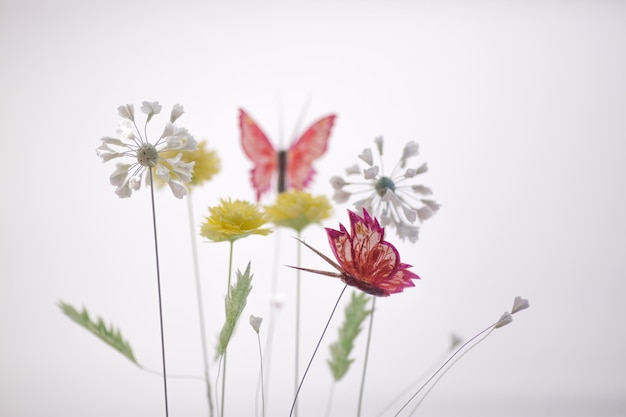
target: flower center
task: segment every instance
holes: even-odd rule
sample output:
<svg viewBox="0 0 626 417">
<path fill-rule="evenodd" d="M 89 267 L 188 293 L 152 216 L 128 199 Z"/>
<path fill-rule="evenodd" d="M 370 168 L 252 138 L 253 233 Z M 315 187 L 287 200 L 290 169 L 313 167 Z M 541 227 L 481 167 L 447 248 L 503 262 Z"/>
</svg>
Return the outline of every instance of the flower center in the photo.
<svg viewBox="0 0 626 417">
<path fill-rule="evenodd" d="M 375 189 L 378 194 L 382 197 L 385 195 L 387 189 L 391 190 L 393 193 L 395 190 L 395 185 L 393 181 L 389 178 L 383 176 L 376 182 Z"/>
<path fill-rule="evenodd" d="M 152 167 L 156 166 L 158 159 L 158 153 L 156 149 L 152 144 L 148 143 L 143 143 L 137 151 L 137 159 L 139 163 L 143 166 Z"/>
</svg>

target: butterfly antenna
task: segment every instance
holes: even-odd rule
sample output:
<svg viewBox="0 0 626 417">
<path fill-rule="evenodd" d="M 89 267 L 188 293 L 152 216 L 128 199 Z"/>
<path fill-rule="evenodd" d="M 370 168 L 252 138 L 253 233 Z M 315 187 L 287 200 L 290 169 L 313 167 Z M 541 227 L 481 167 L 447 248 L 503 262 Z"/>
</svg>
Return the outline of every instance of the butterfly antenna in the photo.
<svg viewBox="0 0 626 417">
<path fill-rule="evenodd" d="M 309 94 L 306 99 L 303 106 L 293 132 L 291 137 L 291 141 L 294 141 L 298 136 L 297 137 L 299 131 L 300 132 L 302 128 L 302 124 L 307 111 L 310 105 L 311 101 L 311 94 Z"/>
<path fill-rule="evenodd" d="M 276 100 L 277 106 L 277 115 L 278 127 L 277 131 L 278 133 L 277 138 L 276 149 L 284 149 L 284 132 L 283 128 L 284 124 L 283 105 L 281 96 L 279 92 L 277 92 Z"/>
</svg>

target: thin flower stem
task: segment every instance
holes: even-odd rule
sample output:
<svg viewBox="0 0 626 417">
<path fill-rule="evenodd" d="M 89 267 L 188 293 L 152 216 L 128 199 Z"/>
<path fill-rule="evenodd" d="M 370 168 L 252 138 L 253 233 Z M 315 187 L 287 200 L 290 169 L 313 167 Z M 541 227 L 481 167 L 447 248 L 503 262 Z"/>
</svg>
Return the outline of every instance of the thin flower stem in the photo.
<svg viewBox="0 0 626 417">
<path fill-rule="evenodd" d="M 301 270 L 297 268 L 296 273 L 296 308 L 295 339 L 295 360 L 294 383 L 294 392 L 297 399 L 297 394 L 299 382 L 299 355 L 300 333 L 300 319 L 301 279 Z M 297 245 L 297 266 L 301 268 L 301 245 Z M 298 416 L 298 409 L 297 402 L 295 402 L 294 415 L 296 417 Z M 298 230 L 297 236 L 298 240 L 301 240 L 301 232 Z"/>
<path fill-rule="evenodd" d="M 166 376 L 170 379 L 192 379 L 197 380 L 204 381 L 204 377 L 199 375 L 183 374 L 171 374 L 171 373 Z M 144 367 L 140 365 L 139 364 L 139 368 L 144 371 L 152 374 L 157 375 L 162 377 L 163 375 L 161 371 L 156 370 Z"/>
<path fill-rule="evenodd" d="M 259 353 L 260 363 L 261 386 L 262 408 L 262 417 L 265 417 L 265 397 L 263 381 L 263 359 L 261 345 L 260 336 L 257 332 L 257 337 Z"/>
<path fill-rule="evenodd" d="M 156 222 L 156 215 L 154 195 L 153 175 L 152 168 L 149 168 L 151 196 L 152 216 L 153 222 L 154 244 L 155 249 L 156 269 L 157 284 L 158 296 L 159 316 L 161 340 L 162 365 L 163 375 L 164 396 L 165 408 L 165 413 L 166 417 L 169 417 L 168 404 L 167 379 L 166 370 L 165 344 L 164 331 L 162 307 L 161 287 L 160 276 L 158 245 Z"/>
<path fill-rule="evenodd" d="M 206 342 L 206 334 L 204 318 L 204 313 L 202 292 L 199 269 L 199 265 L 195 233 L 196 231 L 191 193 L 190 191 L 187 196 L 187 201 L 190 235 L 193 263 L 194 274 L 196 289 L 198 312 L 201 341 L 204 369 L 204 377 L 209 408 L 209 413 L 210 417 L 214 417 L 214 409 L 211 390 L 209 371 L 208 350 Z"/>
<path fill-rule="evenodd" d="M 144 125 L 144 136 L 146 139 L 146 141 L 148 137 L 147 132 L 147 125 L 149 122 L 151 117 L 149 117 L 151 116 L 147 117 L 145 122 Z"/>
<path fill-rule="evenodd" d="M 221 409 L 220 416 L 224 417 L 225 395 L 226 368 L 227 356 L 227 349 L 224 350 L 223 359 L 222 391 L 221 396 L 222 397 L 221 404 Z M 232 239 L 230 242 L 228 274 L 227 297 L 230 295 L 231 287 L 231 281 L 233 253 L 234 242 Z"/>
<path fill-rule="evenodd" d="M 270 382 L 272 351 L 272 347 L 275 327 L 276 315 L 278 309 L 276 297 L 277 297 L 277 281 L 279 267 L 281 232 L 282 228 L 277 228 L 276 235 L 272 275 L 270 298 L 270 305 L 268 329 L 265 345 L 266 366 L 265 367 L 266 371 L 264 376 L 265 380 L 257 382 L 257 398 L 255 401 L 258 405 L 258 396 L 261 388 L 261 384 L 265 383 L 265 389 L 269 396 L 270 388 Z"/>
<path fill-rule="evenodd" d="M 428 395 L 430 392 L 447 372 L 451 369 L 454 364 L 480 343 L 492 333 L 495 328 L 493 328 L 480 339 L 461 354 L 452 362 L 450 364 L 434 381 L 427 390 L 422 397 L 417 403 L 409 415 L 409 417 L 413 415 L 417 409 Z"/>
<path fill-rule="evenodd" d="M 330 417 L 332 406 L 334 394 L 336 384 L 334 381 L 331 385 L 329 393 L 325 417 Z"/>
<path fill-rule="evenodd" d="M 369 324 L 365 355 L 364 363 L 361 381 L 359 396 L 357 413 L 357 417 L 361 417 L 362 401 L 363 397 L 366 374 L 370 348 L 373 323 L 375 309 L 376 297 L 372 296 L 372 306 L 370 316 L 370 320 Z"/>
<path fill-rule="evenodd" d="M 294 410 L 300 390 L 315 356 L 317 352 L 334 314 L 345 291 L 348 285 L 346 284 L 343 288 L 332 310 L 328 320 L 318 341 L 313 353 L 305 370 L 296 392 L 295 395 L 290 412 L 290 417 L 293 415 Z"/>
<path fill-rule="evenodd" d="M 445 368 L 447 364 L 451 362 L 456 356 L 462 350 L 469 344 L 486 332 L 495 328 L 494 326 L 499 322 L 496 322 L 475 335 L 458 348 L 437 370 L 429 379 L 425 381 L 423 385 L 411 396 L 394 416 L 397 417 L 420 392 Z"/>
<path fill-rule="evenodd" d="M 222 362 L 223 356 L 220 356 L 218 361 L 217 368 L 218 369 L 215 384 L 215 392 L 216 404 L 217 408 L 221 408 L 220 403 L 219 393 L 218 389 L 219 385 L 218 383 L 221 375 L 222 367 Z"/>
<path fill-rule="evenodd" d="M 409 385 L 402 391 L 398 393 L 396 397 L 384 408 L 377 414 L 377 417 L 381 417 L 386 414 L 384 413 L 388 410 L 402 398 L 409 393 L 411 389 L 437 368 L 437 364 L 439 363 L 447 357 L 449 351 L 446 351 L 441 357 L 437 359 L 435 363 L 432 365 L 417 378 Z"/>
</svg>

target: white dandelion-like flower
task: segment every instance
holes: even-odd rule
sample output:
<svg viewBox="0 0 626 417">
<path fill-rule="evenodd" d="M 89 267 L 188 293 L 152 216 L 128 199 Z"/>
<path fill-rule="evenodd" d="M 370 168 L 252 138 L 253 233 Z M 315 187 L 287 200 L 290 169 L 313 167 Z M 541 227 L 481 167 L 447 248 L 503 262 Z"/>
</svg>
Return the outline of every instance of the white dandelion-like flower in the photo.
<svg viewBox="0 0 626 417">
<path fill-rule="evenodd" d="M 398 236 L 403 240 L 407 238 L 413 243 L 417 241 L 419 228 L 415 223 L 424 221 L 436 213 L 440 205 L 433 200 L 428 198 L 432 193 L 431 189 L 425 186 L 417 184 L 405 184 L 406 180 L 411 180 L 428 171 L 426 162 L 415 168 L 407 167 L 409 158 L 417 156 L 418 152 L 418 144 L 412 140 L 405 145 L 400 159 L 390 174 L 385 174 L 383 164 L 383 137 L 376 137 L 375 142 L 380 161 L 378 165 L 374 164 L 374 158 L 371 148 L 366 148 L 358 157 L 367 165 L 363 169 L 358 165 L 353 165 L 346 170 L 347 176 L 362 175 L 365 181 L 355 182 L 348 181 L 338 176 L 332 177 L 330 181 L 334 189 L 333 200 L 338 203 L 347 202 L 353 195 L 362 194 L 369 194 L 364 198 L 354 202 L 355 207 L 360 210 L 365 209 L 380 220 L 381 226 L 390 226 L 395 228 Z"/>
<path fill-rule="evenodd" d="M 147 168 L 153 169 L 154 174 L 169 185 L 175 197 L 181 198 L 188 193 L 184 184 L 192 180 L 194 162 L 185 162 L 181 160 L 182 152 L 171 158 L 162 157 L 161 152 L 167 152 L 171 155 L 171 151 L 193 151 L 197 149 L 197 142 L 188 132 L 185 128 L 175 126 L 174 122 L 184 113 L 183 106 L 177 104 L 173 106 L 169 119 L 160 138 L 154 144 L 147 140 L 147 126 L 153 117 L 161 112 L 162 106 L 157 102 L 150 102 L 144 101 L 140 109 L 147 115 L 142 134 L 135 121 L 134 106 L 129 104 L 118 107 L 118 113 L 122 119 L 118 125 L 117 134 L 122 138 L 110 137 L 103 137 L 101 146 L 97 148 L 97 154 L 104 163 L 116 158 L 129 157 L 134 161 L 128 163 L 117 163 L 115 172 L 110 176 L 110 183 L 116 187 L 115 193 L 122 198 L 127 198 L 131 196 L 133 190 L 138 190 L 141 185 L 143 175 Z M 150 182 L 150 176 L 146 175 L 146 183 Z"/>
</svg>

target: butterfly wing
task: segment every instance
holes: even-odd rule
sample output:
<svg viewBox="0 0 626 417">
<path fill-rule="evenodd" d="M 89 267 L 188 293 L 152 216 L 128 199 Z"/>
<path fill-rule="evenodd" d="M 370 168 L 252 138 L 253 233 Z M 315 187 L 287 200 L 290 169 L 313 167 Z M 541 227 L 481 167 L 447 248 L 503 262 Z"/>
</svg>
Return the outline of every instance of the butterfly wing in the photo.
<svg viewBox="0 0 626 417">
<path fill-rule="evenodd" d="M 322 156 L 327 151 L 328 142 L 335 119 L 336 115 L 332 114 L 318 120 L 311 125 L 298 140 L 294 142 L 288 151 L 287 156 L 287 176 L 288 188 L 293 188 L 297 190 L 302 190 L 310 183 L 313 178 L 315 171 L 312 165 L 313 161 Z"/>
<path fill-rule="evenodd" d="M 242 109 L 240 108 L 239 121 L 241 136 L 241 143 L 246 156 L 252 161 L 254 165 L 250 172 L 251 182 L 257 193 L 256 197 L 258 202 L 262 194 L 270 188 L 272 178 L 277 168 L 277 153 L 265 134 L 250 116 Z"/>
</svg>

